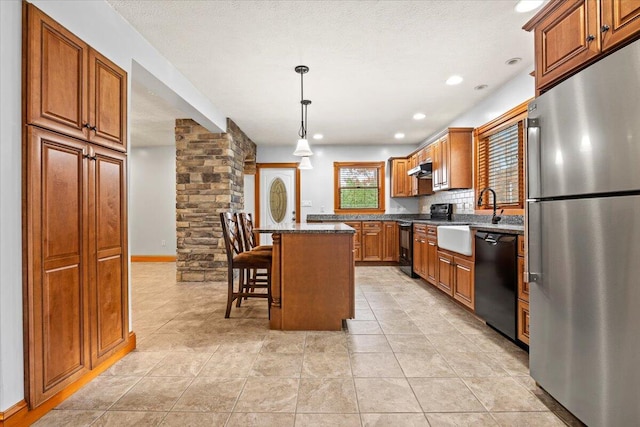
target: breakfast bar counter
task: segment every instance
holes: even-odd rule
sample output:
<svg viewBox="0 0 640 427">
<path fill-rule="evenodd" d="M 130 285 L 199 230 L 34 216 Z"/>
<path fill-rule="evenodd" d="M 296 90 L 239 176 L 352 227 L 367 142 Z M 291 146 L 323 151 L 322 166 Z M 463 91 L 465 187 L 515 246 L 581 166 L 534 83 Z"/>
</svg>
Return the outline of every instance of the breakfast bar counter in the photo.
<svg viewBox="0 0 640 427">
<path fill-rule="evenodd" d="M 342 223 L 322 224 L 296 223 L 265 227 L 254 230 L 260 233 L 272 233 L 273 244 L 271 290 L 272 298 L 270 325 L 271 329 L 286 330 L 341 330 L 343 319 L 355 317 L 354 249 L 353 238 L 356 230 Z"/>
</svg>

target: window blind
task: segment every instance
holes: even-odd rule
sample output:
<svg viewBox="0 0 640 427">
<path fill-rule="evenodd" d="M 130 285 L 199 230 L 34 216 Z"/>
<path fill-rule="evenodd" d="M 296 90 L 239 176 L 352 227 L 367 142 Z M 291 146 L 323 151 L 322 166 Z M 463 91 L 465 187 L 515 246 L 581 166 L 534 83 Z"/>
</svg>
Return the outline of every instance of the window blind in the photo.
<svg viewBox="0 0 640 427">
<path fill-rule="evenodd" d="M 339 175 L 340 209 L 370 209 L 379 207 L 379 169 L 374 167 L 342 167 L 339 171 Z"/>
<path fill-rule="evenodd" d="M 478 177 L 482 187 L 491 187 L 496 192 L 497 204 L 503 206 L 520 206 L 523 198 L 522 160 L 522 122 L 518 122 L 487 137 L 480 142 L 478 152 Z M 492 201 L 488 196 L 485 200 L 485 206 L 491 205 Z"/>
</svg>

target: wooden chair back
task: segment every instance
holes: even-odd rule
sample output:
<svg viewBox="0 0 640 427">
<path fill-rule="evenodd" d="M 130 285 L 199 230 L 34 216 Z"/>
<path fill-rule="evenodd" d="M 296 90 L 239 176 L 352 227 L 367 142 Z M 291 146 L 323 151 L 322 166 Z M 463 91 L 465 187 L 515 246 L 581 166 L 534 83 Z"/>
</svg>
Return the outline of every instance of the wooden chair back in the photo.
<svg viewBox="0 0 640 427">
<path fill-rule="evenodd" d="M 228 212 L 222 212 L 220 215 L 225 246 L 229 263 L 230 266 L 234 256 L 243 252 L 244 248 L 243 239 L 240 228 L 238 224 L 237 214 Z"/>
<path fill-rule="evenodd" d="M 243 231 L 244 245 L 245 250 L 250 250 L 258 246 L 257 238 L 254 232 L 254 228 L 251 213 L 239 213 L 239 219 L 240 225 Z"/>
</svg>

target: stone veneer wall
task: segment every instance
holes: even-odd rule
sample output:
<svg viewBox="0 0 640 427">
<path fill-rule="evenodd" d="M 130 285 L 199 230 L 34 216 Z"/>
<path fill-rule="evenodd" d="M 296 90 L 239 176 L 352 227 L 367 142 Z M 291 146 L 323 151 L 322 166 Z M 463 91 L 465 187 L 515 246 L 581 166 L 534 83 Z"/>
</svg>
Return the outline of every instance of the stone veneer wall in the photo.
<svg viewBox="0 0 640 427">
<path fill-rule="evenodd" d="M 177 243 L 177 282 L 225 281 L 227 277 L 227 264 L 225 248 L 219 216 L 220 211 L 241 211 L 244 207 L 244 173 L 255 173 L 256 146 L 237 126 L 232 120 L 227 119 L 227 133 L 212 133 L 191 119 L 177 119 L 175 128 L 176 148 L 176 221 Z"/>
</svg>

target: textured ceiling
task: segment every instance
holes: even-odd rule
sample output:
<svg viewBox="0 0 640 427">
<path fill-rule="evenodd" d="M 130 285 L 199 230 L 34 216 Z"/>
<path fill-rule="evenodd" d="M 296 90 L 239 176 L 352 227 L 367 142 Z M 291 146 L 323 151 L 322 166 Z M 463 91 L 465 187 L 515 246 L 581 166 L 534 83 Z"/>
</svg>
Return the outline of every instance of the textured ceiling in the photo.
<svg viewBox="0 0 640 427">
<path fill-rule="evenodd" d="M 383 1 L 162 1 L 108 0 L 110 4 L 188 78 L 219 109 L 238 124 L 252 140 L 261 145 L 294 144 L 300 123 L 300 76 L 293 70 L 296 65 L 305 64 L 311 69 L 305 76 L 305 97 L 313 101 L 308 111 L 308 134 L 324 133 L 323 144 L 393 144 L 396 131 L 406 133 L 403 143 L 418 143 L 444 126 L 516 75 L 533 69 L 533 37 L 520 28 L 535 12 L 520 14 L 514 11 L 515 0 Z M 136 134 L 143 135 L 155 120 L 140 124 L 132 119 L 132 140 L 136 146 Z M 459 86 L 447 86 L 444 82 L 452 74 L 460 74 L 465 79 Z M 504 65 L 512 56 L 524 59 L 515 66 Z M 422 122 L 411 119 L 415 112 L 424 112 L 427 116 Z M 168 112 L 165 108 L 147 108 L 149 114 Z M 481 83 L 489 86 L 483 92 L 472 89 Z M 132 110 L 144 104 L 148 101 L 132 102 Z M 142 118 L 141 112 L 134 111 L 136 119 Z M 145 90 L 139 90 L 137 95 L 144 98 Z"/>
</svg>

